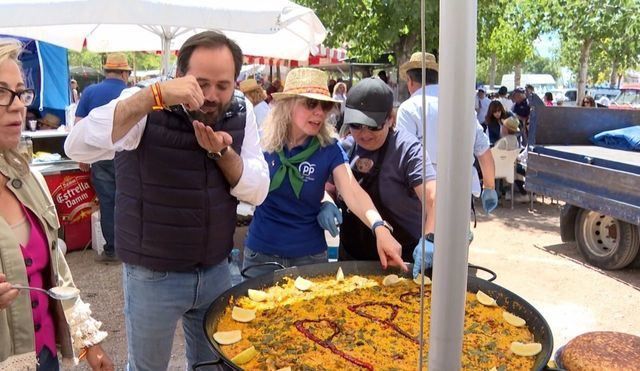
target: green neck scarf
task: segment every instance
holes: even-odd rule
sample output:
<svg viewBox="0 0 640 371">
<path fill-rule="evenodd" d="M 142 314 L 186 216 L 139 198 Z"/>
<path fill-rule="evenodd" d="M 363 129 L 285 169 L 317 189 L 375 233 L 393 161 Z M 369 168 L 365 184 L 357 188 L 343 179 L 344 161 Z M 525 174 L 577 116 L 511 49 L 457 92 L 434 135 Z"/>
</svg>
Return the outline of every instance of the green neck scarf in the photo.
<svg viewBox="0 0 640 371">
<path fill-rule="evenodd" d="M 301 152 L 290 158 L 285 158 L 284 149 L 277 152 L 281 163 L 280 167 L 278 168 L 271 181 L 270 185 L 269 192 L 279 188 L 282 184 L 286 175 L 288 174 L 289 180 L 297 198 L 300 198 L 300 194 L 303 184 L 302 176 L 298 169 L 298 165 L 306 160 L 320 148 L 320 142 L 315 136 L 308 147 Z"/>
</svg>

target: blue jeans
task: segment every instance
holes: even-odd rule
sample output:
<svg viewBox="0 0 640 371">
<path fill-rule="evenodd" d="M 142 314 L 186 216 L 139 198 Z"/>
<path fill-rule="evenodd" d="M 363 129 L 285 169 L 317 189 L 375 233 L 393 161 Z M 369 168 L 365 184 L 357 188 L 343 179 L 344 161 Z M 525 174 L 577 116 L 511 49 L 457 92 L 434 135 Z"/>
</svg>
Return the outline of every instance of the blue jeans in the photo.
<svg viewBox="0 0 640 371">
<path fill-rule="evenodd" d="M 56 354 L 52 353 L 46 346 L 40 352 L 37 357 L 38 362 L 37 371 L 58 371 L 60 370 L 59 366 L 59 362 Z"/>
<path fill-rule="evenodd" d="M 102 232 L 106 242 L 104 248 L 105 254 L 112 256 L 115 254 L 114 245 L 114 221 L 115 199 L 116 188 L 115 175 L 114 160 L 97 161 L 91 165 L 91 175 L 92 183 L 98 197 L 100 206 L 100 221 Z"/>
<path fill-rule="evenodd" d="M 328 256 L 326 250 L 318 254 L 310 255 L 294 258 L 289 258 L 257 252 L 245 246 L 244 250 L 243 269 L 254 265 L 269 262 L 276 262 L 286 267 L 298 266 L 328 262 Z M 259 267 L 246 271 L 246 274 L 251 277 L 254 277 L 271 272 L 279 268 L 272 266 L 267 266 L 265 267 Z"/>
<path fill-rule="evenodd" d="M 128 345 L 128 371 L 157 371 L 166 370 L 170 359 L 173 339 L 178 320 L 182 319 L 186 343 L 186 354 L 189 370 L 195 363 L 214 360 L 218 358 L 210 346 L 203 329 L 203 323 L 208 306 L 221 294 L 231 287 L 229 267 L 226 259 L 217 265 L 205 268 L 199 268 L 189 272 L 161 272 L 130 264 L 124 264 L 123 273 L 124 297 L 125 301 L 124 308 Z"/>
</svg>

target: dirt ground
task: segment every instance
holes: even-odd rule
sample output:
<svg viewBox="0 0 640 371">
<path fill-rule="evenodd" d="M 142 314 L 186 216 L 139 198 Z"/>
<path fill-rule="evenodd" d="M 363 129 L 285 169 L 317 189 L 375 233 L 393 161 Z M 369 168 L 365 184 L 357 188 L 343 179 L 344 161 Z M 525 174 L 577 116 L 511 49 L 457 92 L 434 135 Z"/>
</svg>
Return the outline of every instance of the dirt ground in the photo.
<svg viewBox="0 0 640 371">
<path fill-rule="evenodd" d="M 478 224 L 474 232 L 475 238 L 470 251 L 470 262 L 493 269 L 498 275 L 496 283 L 521 296 L 539 310 L 548 322 L 554 335 L 554 345 L 556 349 L 583 332 L 599 330 L 620 331 L 640 336 L 640 323 L 637 319 L 637 308 L 640 301 L 640 269 L 630 269 L 609 272 L 597 269 L 585 264 L 573 243 L 562 243 L 559 234 L 559 205 L 550 203 L 547 197 L 546 203 L 536 202 L 533 211 L 529 211 L 528 204 L 517 204 L 512 211 L 508 204 L 497 209 L 492 216 L 478 216 Z M 103 345 L 115 362 L 117 371 L 125 368 L 127 351 L 124 321 L 121 273 L 123 269 L 118 265 L 104 265 L 93 262 L 94 251 L 70 252 L 67 257 L 77 284 L 85 300 L 91 303 L 95 318 L 104 322 L 103 328 L 111 334 Z M 184 338 L 179 325 L 175 338 L 169 370 L 185 370 Z"/>
</svg>

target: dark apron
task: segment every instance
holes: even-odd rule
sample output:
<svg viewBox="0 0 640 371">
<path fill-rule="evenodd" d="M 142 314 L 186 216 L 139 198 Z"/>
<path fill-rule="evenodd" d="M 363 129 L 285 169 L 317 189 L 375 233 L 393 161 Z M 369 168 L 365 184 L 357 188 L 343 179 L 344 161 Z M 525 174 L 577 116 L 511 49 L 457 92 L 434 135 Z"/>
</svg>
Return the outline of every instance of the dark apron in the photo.
<svg viewBox="0 0 640 371">
<path fill-rule="evenodd" d="M 392 215 L 382 201 L 380 196 L 379 177 L 380 168 L 384 160 L 389 140 L 389 135 L 380 150 L 374 165 L 368 173 L 359 172 L 356 167 L 354 159 L 357 146 L 355 142 L 349 156 L 349 160 L 353 174 L 361 186 L 370 197 L 379 213 L 394 229 L 392 236 L 402 245 L 402 257 L 404 261 L 413 262 L 412 253 L 419 240 L 419 236 L 412 236 L 401 223 L 394 220 Z M 343 222 L 340 228 L 340 248 L 347 254 L 346 258 L 358 260 L 379 260 L 375 236 L 369 227 L 364 224 L 355 214 L 350 211 L 344 201 L 339 197 L 337 204 L 343 211 Z"/>
</svg>

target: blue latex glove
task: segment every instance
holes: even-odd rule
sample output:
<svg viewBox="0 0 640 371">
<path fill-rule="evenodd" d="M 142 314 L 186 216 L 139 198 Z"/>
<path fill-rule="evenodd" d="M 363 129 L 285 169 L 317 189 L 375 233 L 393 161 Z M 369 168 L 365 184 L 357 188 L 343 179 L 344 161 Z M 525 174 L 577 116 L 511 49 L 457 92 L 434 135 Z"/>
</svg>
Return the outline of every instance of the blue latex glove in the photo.
<svg viewBox="0 0 640 371">
<path fill-rule="evenodd" d="M 482 206 L 486 214 L 490 214 L 497 207 L 498 201 L 498 196 L 496 191 L 492 189 L 483 189 L 481 196 Z"/>
<path fill-rule="evenodd" d="M 434 248 L 434 244 L 430 241 L 426 240 L 422 237 L 414 249 L 413 254 L 414 263 L 413 268 L 413 278 L 417 278 L 421 271 L 422 257 L 422 244 L 424 240 L 425 246 L 425 269 L 432 267 L 433 261 Z"/>
<path fill-rule="evenodd" d="M 342 214 L 335 204 L 328 201 L 326 201 L 321 204 L 321 210 L 317 216 L 317 220 L 319 224 L 323 229 L 328 231 L 333 237 L 337 236 L 339 232 L 337 226 L 343 222 Z"/>
</svg>

